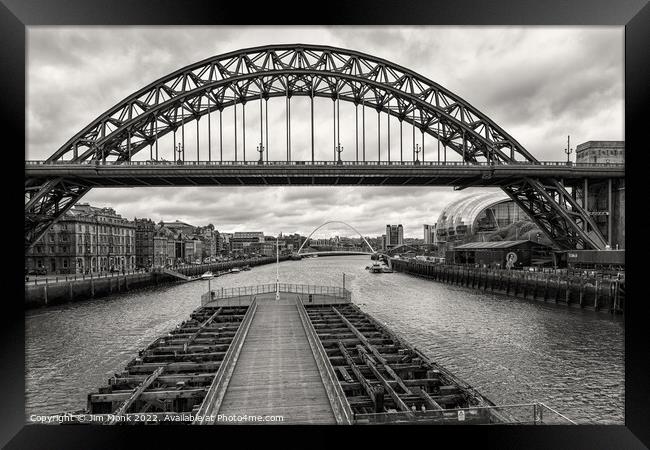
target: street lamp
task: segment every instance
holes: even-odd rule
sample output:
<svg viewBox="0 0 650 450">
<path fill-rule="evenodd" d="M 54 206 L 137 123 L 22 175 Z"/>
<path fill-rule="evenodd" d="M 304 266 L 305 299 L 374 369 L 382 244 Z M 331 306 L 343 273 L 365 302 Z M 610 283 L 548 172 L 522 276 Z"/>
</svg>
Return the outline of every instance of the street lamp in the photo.
<svg viewBox="0 0 650 450">
<path fill-rule="evenodd" d="M 260 155 L 259 157 L 258 164 L 263 164 L 263 157 L 264 147 L 260 141 L 260 145 L 257 147 L 257 151 L 258 151 Z"/>
<path fill-rule="evenodd" d="M 340 144 L 340 141 L 337 146 L 336 150 L 338 157 L 337 164 L 342 164 L 341 155 L 343 148 Z"/>
<path fill-rule="evenodd" d="M 571 163 L 570 158 L 570 154 L 573 153 L 573 150 L 574 149 L 570 148 L 570 137 L 568 134 L 567 139 L 567 148 L 563 150 L 567 155 L 567 164 L 570 165 Z"/>
<path fill-rule="evenodd" d="M 415 148 L 416 158 L 416 162 L 415 160 L 414 164 L 419 165 L 420 164 L 418 156 L 420 151 L 421 151 L 419 144 L 416 144 Z"/>
<path fill-rule="evenodd" d="M 182 143 L 178 143 L 176 148 L 176 152 L 179 154 L 177 162 L 178 164 L 182 164 L 181 154 L 182 154 L 184 150 L 181 144 Z"/>
</svg>

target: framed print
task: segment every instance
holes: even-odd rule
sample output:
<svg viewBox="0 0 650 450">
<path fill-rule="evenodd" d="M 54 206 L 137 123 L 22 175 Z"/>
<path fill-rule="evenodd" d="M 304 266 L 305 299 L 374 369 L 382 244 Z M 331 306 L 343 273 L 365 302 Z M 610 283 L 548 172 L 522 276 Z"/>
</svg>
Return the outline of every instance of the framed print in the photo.
<svg viewBox="0 0 650 450">
<path fill-rule="evenodd" d="M 642 238 L 625 220 L 642 209 L 639 182 L 641 112 L 647 104 L 648 7 L 642 2 L 557 5 L 461 4 L 362 2 L 338 11 L 332 4 L 317 19 L 287 13 L 239 15 L 242 5 L 154 2 L 99 4 L 6 1 L 3 7 L 4 117 L 9 136 L 24 136 L 24 161 L 8 145 L 7 175 L 24 171 L 23 269 L 8 256 L 14 313 L 6 316 L 4 441 L 8 448 L 116 446 L 135 435 L 202 434 L 216 425 L 222 436 L 300 431 L 304 440 L 334 431 L 339 441 L 400 430 L 453 440 L 470 438 L 501 448 L 643 448 L 647 443 L 647 351 L 641 324 L 645 315 L 638 273 Z M 7 177 L 9 191 L 17 190 L 18 177 Z"/>
</svg>

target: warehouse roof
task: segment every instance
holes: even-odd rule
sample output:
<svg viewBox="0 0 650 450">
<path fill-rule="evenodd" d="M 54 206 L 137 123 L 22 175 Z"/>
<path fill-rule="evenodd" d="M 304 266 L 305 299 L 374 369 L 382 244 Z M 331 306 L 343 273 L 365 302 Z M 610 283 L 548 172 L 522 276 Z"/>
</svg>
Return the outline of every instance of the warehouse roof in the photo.
<svg viewBox="0 0 650 450">
<path fill-rule="evenodd" d="M 508 248 L 520 245 L 526 243 L 530 243 L 542 246 L 543 245 L 533 241 L 523 240 L 514 240 L 510 241 L 504 241 L 482 242 L 474 242 L 468 243 L 461 245 L 455 247 L 454 250 L 461 249 L 459 250 L 470 249 L 499 249 Z"/>
</svg>

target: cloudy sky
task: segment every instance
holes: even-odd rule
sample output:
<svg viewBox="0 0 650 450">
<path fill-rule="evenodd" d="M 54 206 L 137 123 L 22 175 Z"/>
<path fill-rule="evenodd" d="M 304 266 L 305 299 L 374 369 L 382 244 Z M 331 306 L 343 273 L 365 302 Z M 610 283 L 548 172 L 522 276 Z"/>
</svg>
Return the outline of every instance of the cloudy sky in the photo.
<svg viewBox="0 0 650 450">
<path fill-rule="evenodd" d="M 106 110 L 145 85 L 181 67 L 212 56 L 247 47 L 277 43 L 312 43 L 348 48 L 375 55 L 411 69 L 451 90 L 490 117 L 540 160 L 564 160 L 567 135 L 571 135 L 572 146 L 590 140 L 624 140 L 624 31 L 623 27 L 442 27 L 28 27 L 27 140 L 26 159 L 46 159 L 73 135 Z M 198 225 L 212 223 L 221 231 L 259 230 L 270 234 L 299 232 L 305 235 L 326 220 L 344 220 L 370 236 L 381 235 L 386 224 L 402 223 L 407 237 L 421 237 L 423 223 L 435 223 L 444 205 L 473 190 L 455 192 L 450 188 L 339 188 L 331 187 L 287 188 L 214 188 L 141 188 L 92 190 L 83 200 L 98 206 L 112 206 L 125 217 L 149 217 L 156 221 L 178 219 Z M 269 103 L 270 148 L 282 149 L 283 116 Z M 331 153 L 331 128 L 325 126 L 326 131 L 317 135 L 317 147 L 325 159 Z M 292 124 L 292 146 L 306 140 L 310 129 Z M 314 236 L 351 235 L 350 231 L 331 225 Z M 292 105 L 292 117 L 300 117 L 307 105 Z M 255 137 L 247 143 L 249 159 L 254 157 Z M 376 148 L 372 130 L 368 130 L 368 148 Z M 350 112 L 341 105 L 342 129 Z M 341 130 L 349 149 L 355 147 Z"/>
</svg>

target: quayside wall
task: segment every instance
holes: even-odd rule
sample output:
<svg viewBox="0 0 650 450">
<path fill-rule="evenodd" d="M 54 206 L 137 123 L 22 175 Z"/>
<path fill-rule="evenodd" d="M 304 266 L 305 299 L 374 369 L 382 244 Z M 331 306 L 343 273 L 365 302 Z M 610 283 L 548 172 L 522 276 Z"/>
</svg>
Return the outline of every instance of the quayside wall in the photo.
<svg viewBox="0 0 650 450">
<path fill-rule="evenodd" d="M 623 313 L 625 302 L 625 280 L 612 277 L 556 272 L 533 272 L 451 265 L 421 261 L 391 259 L 392 266 L 395 271 L 450 284 L 474 289 L 480 291 L 509 295 L 517 298 L 535 300 L 612 313 Z"/>
<path fill-rule="evenodd" d="M 58 304 L 75 301 L 80 301 L 107 296 L 115 293 L 124 292 L 157 284 L 179 282 L 177 278 L 161 272 L 152 271 L 121 274 L 117 273 L 107 276 L 101 276 L 79 275 L 74 278 L 59 277 L 58 281 L 46 280 L 33 280 L 25 283 L 25 301 L 24 305 L 26 309 Z M 248 265 L 252 267 L 276 262 L 276 257 L 262 258 L 185 266 L 173 270 L 187 276 L 198 276 L 207 271 L 215 272 Z M 280 261 L 288 260 L 289 256 L 281 256 Z"/>
</svg>

